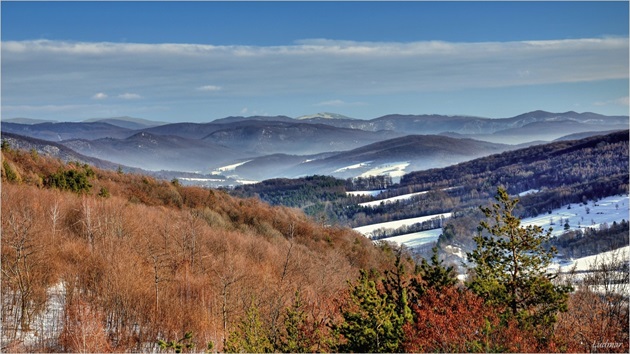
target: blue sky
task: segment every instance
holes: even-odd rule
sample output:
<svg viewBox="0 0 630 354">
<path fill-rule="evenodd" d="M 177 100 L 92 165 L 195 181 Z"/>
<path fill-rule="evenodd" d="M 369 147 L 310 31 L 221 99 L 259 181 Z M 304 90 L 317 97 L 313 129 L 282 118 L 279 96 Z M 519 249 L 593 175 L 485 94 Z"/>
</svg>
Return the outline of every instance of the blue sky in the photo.
<svg viewBox="0 0 630 354">
<path fill-rule="evenodd" d="M 509 117 L 533 110 L 594 112 L 613 115 L 628 115 L 628 2 L 10 2 L 2 1 L 2 118 L 21 117 L 75 121 L 89 118 L 127 115 L 157 120 L 202 122 L 233 115 L 286 115 L 294 117 L 325 111 L 366 119 L 389 114 L 461 114 L 494 118 Z"/>
</svg>

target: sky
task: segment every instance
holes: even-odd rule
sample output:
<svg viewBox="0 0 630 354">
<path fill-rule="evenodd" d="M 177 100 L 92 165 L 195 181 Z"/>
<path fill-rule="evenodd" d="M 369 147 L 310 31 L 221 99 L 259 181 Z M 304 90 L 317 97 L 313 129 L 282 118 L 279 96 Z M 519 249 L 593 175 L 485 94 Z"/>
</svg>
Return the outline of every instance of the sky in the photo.
<svg viewBox="0 0 630 354">
<path fill-rule="evenodd" d="M 370 119 L 389 114 L 435 114 L 506 118 L 534 110 L 592 112 L 609 115 L 628 115 L 629 69 L 629 10 L 627 1 L 595 2 L 425 2 L 200 2 L 1 2 L 1 118 L 21 117 L 73 121 L 95 118 L 129 116 L 168 122 L 206 122 L 229 116 L 280 115 L 295 117 L 322 112 L 332 112 L 360 119 Z"/>
</svg>

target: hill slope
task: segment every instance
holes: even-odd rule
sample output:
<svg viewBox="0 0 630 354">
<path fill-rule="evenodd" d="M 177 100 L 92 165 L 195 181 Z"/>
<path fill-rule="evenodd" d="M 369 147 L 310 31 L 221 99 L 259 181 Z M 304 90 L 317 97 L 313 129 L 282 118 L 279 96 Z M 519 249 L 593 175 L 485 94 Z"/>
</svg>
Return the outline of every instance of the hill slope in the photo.
<svg viewBox="0 0 630 354">
<path fill-rule="evenodd" d="M 133 130 L 102 122 L 82 123 L 57 122 L 53 123 L 25 124 L 9 123 L 3 122 L 1 126 L 2 131 L 49 141 L 60 141 L 70 139 L 86 139 L 90 140 L 108 137 L 117 138 L 125 138 L 133 134 Z"/>
<path fill-rule="evenodd" d="M 405 171 L 442 167 L 479 157 L 515 148 L 513 146 L 483 142 L 470 139 L 459 139 L 442 136 L 410 135 L 386 140 L 370 144 L 347 151 L 310 156 L 276 155 L 269 157 L 256 158 L 236 168 L 235 173 L 248 178 L 263 179 L 281 177 L 294 177 L 306 175 L 329 175 L 341 178 L 355 177 L 363 174 L 368 175 L 388 174 L 381 166 L 392 166 L 391 172 L 398 177 Z M 405 164 L 398 169 L 393 167 L 399 164 Z"/>
<path fill-rule="evenodd" d="M 20 151 L 4 149 L 2 153 L 2 269 L 9 271 L 2 279 L 2 293 L 6 311 L 19 311 L 21 300 L 30 316 L 3 316 L 2 347 L 31 352 L 86 350 L 92 352 L 157 350 L 156 338 L 180 338 L 182 330 L 194 332 L 197 347 L 213 341 L 221 351 L 225 339 L 239 327 L 253 303 L 270 330 L 281 330 L 284 311 L 295 303 L 298 291 L 302 305 L 315 311 L 308 316 L 323 337 L 329 335 L 325 322 L 340 315 L 335 300 L 362 268 L 383 270 L 391 254 L 374 247 L 370 241 L 350 230 L 315 224 L 299 212 L 284 207 L 272 207 L 254 199 L 236 199 L 220 191 L 181 186 L 140 175 L 117 173 L 79 164 L 70 164 Z M 60 180 L 69 181 L 84 180 L 78 196 Z M 29 250 L 29 257 L 14 263 L 19 246 Z M 50 305 L 65 315 L 53 316 L 40 317 Z M 30 290 L 26 294 L 11 286 L 19 281 Z M 28 269 L 29 278 L 19 278 L 22 264 Z M 99 328 L 87 337 L 84 332 L 91 328 Z"/>
<path fill-rule="evenodd" d="M 177 136 L 157 135 L 145 132 L 141 132 L 124 139 L 114 139 L 110 138 L 91 140 L 75 140 L 63 141 L 64 145 L 88 155 L 100 158 L 105 158 L 118 163 L 154 170 L 204 171 L 222 165 L 220 164 L 247 156 L 230 148 L 202 140 L 181 138 Z"/>
<path fill-rule="evenodd" d="M 271 122 L 260 122 L 253 124 L 226 127 L 210 134 L 203 139 L 209 141 L 243 151 L 256 152 L 260 154 L 269 154 L 290 152 L 294 154 L 313 154 L 325 152 L 347 150 L 378 141 L 398 136 L 400 133 L 386 132 L 370 132 L 353 129 L 332 127 L 328 125 L 318 124 Z"/>
</svg>

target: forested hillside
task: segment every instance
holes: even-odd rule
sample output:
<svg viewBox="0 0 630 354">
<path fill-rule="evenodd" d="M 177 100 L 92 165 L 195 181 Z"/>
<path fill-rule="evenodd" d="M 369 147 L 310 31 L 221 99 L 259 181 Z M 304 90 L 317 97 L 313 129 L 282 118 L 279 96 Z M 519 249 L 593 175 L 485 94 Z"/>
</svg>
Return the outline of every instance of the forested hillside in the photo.
<svg viewBox="0 0 630 354">
<path fill-rule="evenodd" d="M 333 223 L 341 223 L 354 227 L 374 223 L 476 208 L 491 199 L 497 185 L 503 185 L 513 195 L 532 190 L 539 191 L 522 197 L 518 213 L 523 217 L 537 215 L 573 202 L 579 202 L 628 192 L 628 138 L 628 130 L 604 135 L 540 145 L 494 155 L 443 168 L 412 172 L 405 175 L 399 184 L 393 184 L 382 178 L 365 178 L 349 179 L 345 182 L 327 177 L 312 177 L 293 180 L 274 180 L 235 188 L 231 193 L 238 196 L 257 197 L 274 205 L 286 205 L 303 208 L 308 214 Z M 393 203 L 364 207 L 357 205 L 375 198 L 345 195 L 346 190 L 385 190 L 376 198 L 381 199 L 410 193 L 426 191 L 430 192 Z"/>
<path fill-rule="evenodd" d="M 385 243 L 375 244 L 349 229 L 314 222 L 299 211 L 284 207 L 273 207 L 255 198 L 244 199 L 232 197 L 223 191 L 181 186 L 177 180 L 161 181 L 146 176 L 103 170 L 81 163 L 67 163 L 39 156 L 36 152 L 17 151 L 3 143 L 2 156 L 2 352 L 217 351 L 242 352 L 397 352 L 584 351 L 601 338 L 620 344 L 611 351 L 628 351 L 628 315 L 619 296 L 602 298 L 585 286 L 567 298 L 567 285 L 548 276 L 536 280 L 552 298 L 540 297 L 511 309 L 501 299 L 499 287 L 495 297 L 488 297 L 483 291 L 457 281 L 453 272 L 435 257 L 430 261 L 414 261 L 406 251 Z M 593 320 L 575 326 L 574 321 L 599 313 Z M 541 308 L 547 309 L 543 321 L 537 318 Z M 477 282 L 493 279 L 476 276 Z M 521 290 L 534 295 L 535 288 Z"/>
<path fill-rule="evenodd" d="M 216 343 L 221 351 L 223 341 L 241 320 L 250 306 L 255 304 L 276 338 L 281 328 L 285 308 L 291 305 L 297 291 L 313 323 L 323 328 L 335 313 L 333 300 L 362 269 L 383 269 L 388 256 L 362 236 L 347 229 L 317 226 L 301 213 L 282 207 L 271 207 L 255 199 L 235 199 L 220 191 L 186 187 L 144 176 L 101 170 L 82 164 L 66 164 L 30 153 L 4 149 L 2 157 L 2 252 L 3 346 L 19 344 L 22 333 L 28 330 L 53 332 L 67 325 L 57 340 L 38 343 L 37 351 L 69 351 L 82 350 L 77 341 L 88 330 L 99 332 L 90 341 L 88 351 L 151 350 L 158 338 L 179 339 L 187 331 L 194 331 L 197 341 Z M 47 328 L 34 328 L 39 317 L 46 311 L 47 290 L 55 286 L 63 288 L 65 313 Z"/>
</svg>

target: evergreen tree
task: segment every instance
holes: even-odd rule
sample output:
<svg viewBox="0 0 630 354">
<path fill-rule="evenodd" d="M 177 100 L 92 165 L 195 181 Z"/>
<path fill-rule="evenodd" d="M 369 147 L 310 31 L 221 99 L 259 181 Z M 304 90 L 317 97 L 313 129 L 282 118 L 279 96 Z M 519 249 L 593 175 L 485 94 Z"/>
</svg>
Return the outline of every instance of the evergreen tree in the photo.
<svg viewBox="0 0 630 354">
<path fill-rule="evenodd" d="M 224 348 L 224 352 L 268 353 L 273 352 L 273 347 L 266 330 L 260 317 L 258 308 L 253 300 L 250 306 L 246 313 L 245 317 L 238 326 L 238 329 L 230 334 Z"/>
<path fill-rule="evenodd" d="M 444 267 L 442 260 L 439 260 L 438 247 L 436 246 L 432 248 L 431 264 L 426 259 L 422 259 L 421 263 L 418 267 L 418 271 L 423 281 L 424 285 L 428 288 L 435 288 L 438 292 L 445 287 L 453 286 L 457 281 L 456 275 L 453 266 Z"/>
<path fill-rule="evenodd" d="M 403 328 L 404 325 L 413 321 L 413 315 L 409 303 L 409 297 L 414 295 L 408 292 L 413 289 L 410 285 L 414 278 L 410 278 L 405 266 L 405 253 L 402 247 L 396 250 L 395 255 L 394 270 L 389 270 L 385 271 L 385 278 L 383 282 L 384 292 L 383 296 L 386 301 L 394 305 L 395 313 L 396 316 L 392 320 L 395 335 L 399 337 L 399 344 L 402 344 L 404 333 Z M 401 345 L 394 351 L 403 351 L 402 345 Z"/>
<path fill-rule="evenodd" d="M 545 245 L 551 237 L 551 229 L 546 232 L 539 226 L 532 225 L 525 227 L 521 226 L 521 219 L 513 214 L 519 199 L 511 199 L 505 189 L 499 188 L 495 198 L 498 202 L 489 208 L 481 207 L 482 211 L 490 221 L 481 221 L 479 234 L 474 239 L 478 247 L 467 255 L 468 261 L 474 264 L 474 276 L 468 285 L 471 290 L 493 304 L 504 306 L 506 316 L 518 319 L 523 328 L 536 331 L 539 338 L 547 338 L 555 320 L 555 315 L 559 310 L 566 311 L 567 294 L 571 288 L 553 284 L 554 274 L 548 273 L 547 269 L 556 251 L 554 247 L 546 250 Z"/>
<path fill-rule="evenodd" d="M 350 290 L 351 307 L 342 312 L 343 322 L 333 328 L 346 339 L 346 342 L 339 345 L 339 351 L 344 352 L 358 352 L 362 353 L 383 352 L 393 352 L 397 350 L 400 344 L 400 339 L 396 324 L 400 321 L 399 317 L 396 312 L 396 305 L 388 299 L 387 294 L 379 294 L 375 281 L 369 279 L 368 273 L 362 269 L 360 277 Z"/>
<path fill-rule="evenodd" d="M 383 283 L 388 300 L 395 304 L 396 313 L 401 321 L 399 321 L 401 326 L 407 322 L 411 322 L 413 318 L 411 310 L 408 303 L 409 277 L 405 266 L 404 257 L 404 252 L 403 248 L 399 248 L 395 254 L 395 270 L 389 270 L 385 271 L 385 278 Z"/>
<path fill-rule="evenodd" d="M 314 341 L 313 334 L 307 328 L 307 313 L 303 310 L 303 305 L 299 291 L 297 291 L 295 295 L 295 300 L 292 306 L 285 309 L 284 332 L 281 336 L 278 348 L 280 352 L 289 353 L 303 353 L 312 352 L 311 347 Z"/>
<path fill-rule="evenodd" d="M 161 350 L 167 350 L 172 349 L 176 353 L 181 353 L 185 349 L 190 349 L 194 348 L 194 344 L 192 340 L 193 336 L 193 332 L 186 332 L 183 338 L 176 340 L 166 341 L 162 340 L 158 340 L 158 344 Z"/>
</svg>

